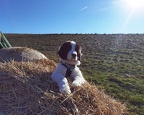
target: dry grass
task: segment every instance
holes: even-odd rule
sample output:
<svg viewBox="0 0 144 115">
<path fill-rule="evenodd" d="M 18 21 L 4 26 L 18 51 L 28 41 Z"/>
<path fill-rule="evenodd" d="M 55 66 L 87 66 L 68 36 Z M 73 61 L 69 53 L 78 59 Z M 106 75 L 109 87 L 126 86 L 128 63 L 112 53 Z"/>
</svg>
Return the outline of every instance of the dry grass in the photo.
<svg viewBox="0 0 144 115">
<path fill-rule="evenodd" d="M 14 61 L 7 63 L 0 63 L 0 113 L 15 115 L 72 115 L 126 115 L 128 114 L 126 109 L 124 105 L 107 95 L 103 92 L 98 90 L 95 86 L 90 84 L 86 84 L 83 86 L 76 89 L 72 88 L 73 92 L 70 96 L 65 96 L 59 93 L 57 85 L 52 81 L 50 77 L 51 73 L 55 68 L 56 66 L 54 62 L 50 60 L 39 60 L 41 61 L 33 62 L 14 62 Z"/>
</svg>

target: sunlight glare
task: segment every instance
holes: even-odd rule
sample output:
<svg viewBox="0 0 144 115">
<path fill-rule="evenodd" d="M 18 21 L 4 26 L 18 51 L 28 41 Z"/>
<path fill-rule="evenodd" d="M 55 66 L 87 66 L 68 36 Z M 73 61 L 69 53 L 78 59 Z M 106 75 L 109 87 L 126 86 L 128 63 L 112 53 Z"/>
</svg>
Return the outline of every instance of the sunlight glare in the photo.
<svg viewBox="0 0 144 115">
<path fill-rule="evenodd" d="M 121 28 L 121 31 L 124 32 L 125 32 L 126 29 L 131 22 L 135 22 L 133 21 L 138 19 L 139 18 L 140 18 L 144 16 L 144 0 L 116 0 L 114 3 L 120 8 L 120 12 L 121 10 L 124 17 L 125 15 L 125 19 Z"/>
<path fill-rule="evenodd" d="M 144 0 L 123 0 L 124 4 L 131 9 L 136 11 L 140 11 L 144 10 Z"/>
</svg>

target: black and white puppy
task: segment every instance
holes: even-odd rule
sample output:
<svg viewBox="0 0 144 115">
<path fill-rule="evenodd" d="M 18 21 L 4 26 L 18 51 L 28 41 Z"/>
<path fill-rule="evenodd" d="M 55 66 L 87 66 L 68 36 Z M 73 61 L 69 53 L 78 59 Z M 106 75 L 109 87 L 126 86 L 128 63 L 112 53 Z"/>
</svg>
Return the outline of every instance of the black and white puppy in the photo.
<svg viewBox="0 0 144 115">
<path fill-rule="evenodd" d="M 82 47 L 75 42 L 73 41 L 68 41 L 66 42 L 59 47 L 58 55 L 60 56 L 60 64 L 59 62 L 55 70 L 52 74 L 51 76 L 52 80 L 58 84 L 59 89 L 61 93 L 66 94 L 70 94 L 71 92 L 68 82 L 67 77 L 69 77 L 73 80 L 72 85 L 74 87 L 80 86 L 86 82 L 86 81 L 83 76 L 80 70 L 77 66 L 81 64 L 80 60 L 82 55 L 81 51 L 82 49 Z"/>
</svg>

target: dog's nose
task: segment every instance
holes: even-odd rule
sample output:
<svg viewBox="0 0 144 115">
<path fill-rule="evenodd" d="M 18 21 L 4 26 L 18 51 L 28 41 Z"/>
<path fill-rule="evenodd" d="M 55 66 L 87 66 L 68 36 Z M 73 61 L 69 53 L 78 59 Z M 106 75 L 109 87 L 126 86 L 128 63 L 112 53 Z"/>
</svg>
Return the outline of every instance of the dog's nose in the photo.
<svg viewBox="0 0 144 115">
<path fill-rule="evenodd" d="M 76 54 L 72 54 L 72 58 L 76 58 Z"/>
</svg>

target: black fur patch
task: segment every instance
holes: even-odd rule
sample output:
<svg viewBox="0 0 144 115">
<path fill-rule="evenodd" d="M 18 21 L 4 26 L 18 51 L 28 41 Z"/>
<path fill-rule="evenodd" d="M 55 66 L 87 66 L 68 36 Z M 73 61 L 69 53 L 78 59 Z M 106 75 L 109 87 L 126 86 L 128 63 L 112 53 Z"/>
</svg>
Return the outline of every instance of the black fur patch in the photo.
<svg viewBox="0 0 144 115">
<path fill-rule="evenodd" d="M 76 44 L 75 50 L 76 50 L 78 58 L 78 60 L 81 60 L 81 53 L 82 47 L 78 44 Z"/>
<path fill-rule="evenodd" d="M 66 60 L 67 59 L 67 55 L 70 50 L 71 50 L 72 46 L 71 47 L 71 42 L 67 42 L 63 44 L 62 45 L 59 50 L 58 53 L 61 58 Z"/>
</svg>

